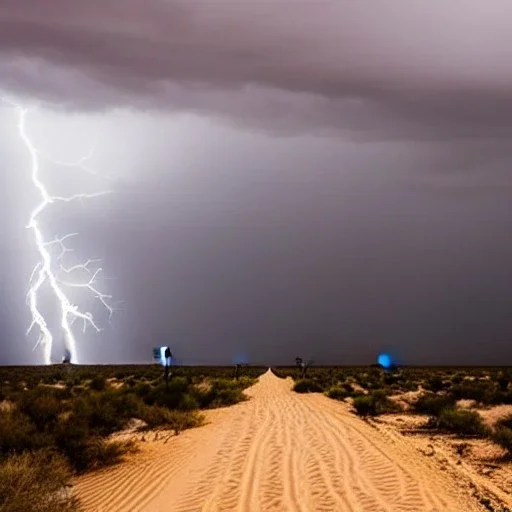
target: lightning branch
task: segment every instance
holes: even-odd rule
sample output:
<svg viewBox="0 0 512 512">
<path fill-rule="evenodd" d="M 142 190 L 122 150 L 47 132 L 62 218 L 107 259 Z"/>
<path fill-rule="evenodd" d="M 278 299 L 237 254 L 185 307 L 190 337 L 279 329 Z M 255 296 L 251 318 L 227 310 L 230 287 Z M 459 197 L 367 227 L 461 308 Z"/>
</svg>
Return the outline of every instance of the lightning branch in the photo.
<svg viewBox="0 0 512 512">
<path fill-rule="evenodd" d="M 31 316 L 31 322 L 27 330 L 27 335 L 36 330 L 38 337 L 34 349 L 42 348 L 44 362 L 50 365 L 54 340 L 54 336 L 40 307 L 41 295 L 45 287 L 49 287 L 59 311 L 59 327 L 72 363 L 78 363 L 77 340 L 74 330 L 75 323 L 81 324 L 83 334 L 88 327 L 98 332 L 102 330 L 91 312 L 83 310 L 73 303 L 70 297 L 70 289 L 80 289 L 92 295 L 106 310 L 110 321 L 114 310 L 111 304 L 112 296 L 101 291 L 99 287 L 99 277 L 102 272 L 99 259 L 89 259 L 81 263 L 65 266 L 64 261 L 66 254 L 74 251 L 69 246 L 69 240 L 79 234 L 71 233 L 49 239 L 45 235 L 41 215 L 55 203 L 68 203 L 96 198 L 111 193 L 107 190 L 94 193 L 78 193 L 67 196 L 54 195 L 47 187 L 41 174 L 41 160 L 47 160 L 55 165 L 97 174 L 89 165 L 92 153 L 74 162 L 64 162 L 50 159 L 38 150 L 27 132 L 26 121 L 30 110 L 2 97 L 2 103 L 14 109 L 17 114 L 17 128 L 18 134 L 30 157 L 30 174 L 31 182 L 39 197 L 39 201 L 30 213 L 27 228 L 31 231 L 38 259 L 30 277 L 26 300 Z"/>
</svg>

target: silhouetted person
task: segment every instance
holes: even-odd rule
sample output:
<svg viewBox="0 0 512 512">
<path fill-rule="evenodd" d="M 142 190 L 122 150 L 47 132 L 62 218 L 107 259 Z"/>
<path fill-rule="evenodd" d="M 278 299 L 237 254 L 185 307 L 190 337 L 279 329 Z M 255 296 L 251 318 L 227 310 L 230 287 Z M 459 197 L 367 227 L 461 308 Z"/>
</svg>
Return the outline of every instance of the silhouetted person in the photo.
<svg viewBox="0 0 512 512">
<path fill-rule="evenodd" d="M 69 364 L 71 361 L 71 354 L 69 350 L 67 348 L 64 353 L 64 355 L 62 361 L 63 364 Z"/>
<path fill-rule="evenodd" d="M 172 355 L 172 354 L 169 347 L 166 347 L 164 354 L 165 360 L 165 375 L 166 387 L 168 387 L 170 359 L 171 361 Z"/>
</svg>

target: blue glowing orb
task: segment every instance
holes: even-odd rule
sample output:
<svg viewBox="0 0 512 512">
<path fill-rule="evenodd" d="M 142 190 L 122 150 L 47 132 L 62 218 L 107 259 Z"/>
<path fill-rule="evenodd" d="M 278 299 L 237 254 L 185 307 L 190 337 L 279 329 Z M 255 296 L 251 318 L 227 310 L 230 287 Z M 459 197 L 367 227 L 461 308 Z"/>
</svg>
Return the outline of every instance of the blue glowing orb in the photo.
<svg viewBox="0 0 512 512">
<path fill-rule="evenodd" d="M 390 355 L 383 353 L 378 356 L 377 361 L 383 368 L 390 368 L 392 365 L 392 359 Z"/>
</svg>

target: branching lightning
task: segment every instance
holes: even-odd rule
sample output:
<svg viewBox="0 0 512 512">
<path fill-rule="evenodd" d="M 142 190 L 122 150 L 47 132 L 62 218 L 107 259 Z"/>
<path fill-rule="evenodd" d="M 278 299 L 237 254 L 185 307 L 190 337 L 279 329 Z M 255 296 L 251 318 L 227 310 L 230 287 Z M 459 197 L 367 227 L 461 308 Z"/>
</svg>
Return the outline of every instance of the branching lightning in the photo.
<svg viewBox="0 0 512 512">
<path fill-rule="evenodd" d="M 26 298 L 31 315 L 31 322 L 27 330 L 27 336 L 37 328 L 39 336 L 34 349 L 40 346 L 43 352 L 44 362 L 50 365 L 54 337 L 40 308 L 39 299 L 44 286 L 49 286 L 59 309 L 60 327 L 64 336 L 65 345 L 71 356 L 71 362 L 77 363 L 77 340 L 73 331 L 73 325 L 77 320 L 82 323 L 82 331 L 85 333 L 88 326 L 98 332 L 102 330 L 90 312 L 81 310 L 78 306 L 72 303 L 69 294 L 70 288 L 79 288 L 88 292 L 100 302 L 108 313 L 110 319 L 114 311 L 110 303 L 112 296 L 98 290 L 98 277 L 101 273 L 100 260 L 92 259 L 67 267 L 63 263 L 66 254 L 74 251 L 65 244 L 78 233 L 71 233 L 48 240 L 44 236 L 40 218 L 42 213 L 51 205 L 60 202 L 67 203 L 100 197 L 111 192 L 103 191 L 92 193 L 79 193 L 68 196 L 52 195 L 46 186 L 41 175 L 41 160 L 47 160 L 57 166 L 74 168 L 93 174 L 98 174 L 88 166 L 92 153 L 74 162 L 65 162 L 51 159 L 39 151 L 29 136 L 26 129 L 26 120 L 29 110 L 9 100 L 1 99 L 4 104 L 15 109 L 18 117 L 17 129 L 19 136 L 30 156 L 30 173 L 31 181 L 41 200 L 30 213 L 27 228 L 32 232 L 39 261 L 35 266 L 29 280 L 29 285 Z"/>
</svg>

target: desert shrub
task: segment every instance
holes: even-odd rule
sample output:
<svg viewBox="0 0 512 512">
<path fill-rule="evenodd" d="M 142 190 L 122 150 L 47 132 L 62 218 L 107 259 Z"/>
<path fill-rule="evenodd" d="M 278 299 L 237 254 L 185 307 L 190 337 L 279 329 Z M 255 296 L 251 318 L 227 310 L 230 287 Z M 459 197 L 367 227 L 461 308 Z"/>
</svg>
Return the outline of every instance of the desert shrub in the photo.
<svg viewBox="0 0 512 512">
<path fill-rule="evenodd" d="M 348 382 L 344 382 L 342 385 L 343 389 L 348 393 L 346 394 L 352 394 L 355 392 L 354 388 L 352 384 Z"/>
<path fill-rule="evenodd" d="M 88 468 L 90 462 L 88 457 L 87 448 L 88 439 L 90 438 L 91 433 L 85 416 L 72 416 L 62 420 L 57 423 L 54 430 L 55 443 L 60 452 L 66 457 L 74 469 L 79 472 Z"/>
<path fill-rule="evenodd" d="M 81 384 L 81 379 L 79 375 L 73 375 L 67 377 L 65 383 L 66 381 L 66 386 L 72 388 Z"/>
<path fill-rule="evenodd" d="M 113 377 L 117 380 L 122 380 L 128 377 L 130 377 L 131 372 L 130 371 L 122 370 L 118 370 L 113 373 Z"/>
<path fill-rule="evenodd" d="M 138 380 L 133 376 L 131 376 L 124 380 L 125 385 L 131 388 L 137 386 L 138 382 Z"/>
<path fill-rule="evenodd" d="M 508 389 L 510 381 L 508 377 L 501 377 L 496 380 L 496 381 L 500 389 L 500 390 L 505 391 Z"/>
<path fill-rule="evenodd" d="M 87 422 L 87 417 L 81 416 L 70 416 L 70 417 L 57 423 L 54 433 L 55 440 L 55 444 L 62 454 L 65 455 L 72 466 L 77 472 L 81 472 L 91 469 L 113 464 L 119 461 L 123 454 L 132 449 L 132 444 L 119 441 L 108 441 L 96 434 L 89 426 Z"/>
<path fill-rule="evenodd" d="M 452 385 L 455 384 L 455 385 L 459 384 L 463 381 L 463 377 L 461 374 L 457 373 L 451 377 L 451 381 Z"/>
<path fill-rule="evenodd" d="M 160 427 L 165 427 L 170 423 L 171 419 L 171 411 L 167 408 L 156 406 L 147 406 L 140 410 L 139 418 L 146 423 L 146 429 L 154 429 Z"/>
<path fill-rule="evenodd" d="M 144 399 L 145 398 L 151 393 L 151 387 L 148 383 L 142 382 L 144 383 L 139 383 L 134 387 L 133 392 L 138 396 Z"/>
<path fill-rule="evenodd" d="M 332 386 L 326 393 L 326 394 L 329 398 L 342 401 L 343 400 L 349 396 L 349 394 L 346 390 L 346 389 L 340 386 Z"/>
<path fill-rule="evenodd" d="M 398 384 L 402 379 L 402 375 L 398 373 L 390 372 L 386 372 L 384 375 L 383 379 L 384 383 L 388 386 L 390 386 L 394 384 Z"/>
<path fill-rule="evenodd" d="M 512 414 L 511 414 L 499 420 L 498 419 L 497 426 L 505 427 L 511 429 L 512 429 Z"/>
<path fill-rule="evenodd" d="M 147 404 L 152 405 L 153 404 L 166 407 L 170 409 L 178 409 L 182 400 L 183 395 L 185 391 L 173 389 L 170 385 L 168 390 L 164 384 L 160 385 L 151 389 L 144 399 Z"/>
<path fill-rule="evenodd" d="M 416 391 L 418 388 L 418 383 L 414 381 L 410 380 L 406 380 L 400 384 L 403 390 L 408 391 Z"/>
<path fill-rule="evenodd" d="M 323 391 L 322 387 L 313 380 L 309 379 L 301 379 L 296 382 L 293 387 L 293 391 L 300 393 L 321 392 Z"/>
<path fill-rule="evenodd" d="M 83 394 L 88 390 L 81 385 L 75 385 L 77 386 L 73 386 L 72 391 L 71 389 L 73 397 L 75 397 L 79 396 Z"/>
<path fill-rule="evenodd" d="M 375 416 L 382 414 L 398 412 L 402 410 L 400 405 L 390 400 L 387 395 L 387 391 L 382 389 L 372 391 L 370 395 L 360 395 L 355 397 L 353 403 L 354 408 L 357 415 L 365 417 L 368 416 Z"/>
<path fill-rule="evenodd" d="M 133 441 L 108 440 L 98 437 L 89 439 L 85 445 L 85 459 L 87 463 L 85 469 L 99 469 L 99 468 L 116 464 L 122 461 L 124 455 L 129 452 L 134 451 L 135 447 Z"/>
<path fill-rule="evenodd" d="M 235 379 L 230 379 L 218 378 L 209 380 L 210 385 L 212 389 L 216 390 L 225 389 L 237 389 L 241 390 L 247 387 L 253 382 L 252 379 L 248 379 L 247 377 L 242 377 L 237 380 Z"/>
<path fill-rule="evenodd" d="M 199 405 L 194 396 L 188 393 L 184 393 L 181 397 L 179 404 L 178 409 L 182 410 L 187 411 L 193 410 L 199 408 Z"/>
<path fill-rule="evenodd" d="M 251 386 L 255 384 L 256 380 L 254 377 L 246 376 L 242 376 L 236 381 L 239 387 L 243 389 L 246 389 Z"/>
<path fill-rule="evenodd" d="M 247 399 L 242 390 L 254 382 L 252 378 L 246 377 L 242 377 L 237 380 L 218 378 L 209 380 L 207 387 L 200 387 L 190 382 L 184 377 L 176 377 L 169 382 L 168 388 L 165 384 L 161 384 L 155 387 L 150 387 L 141 388 L 142 385 L 136 388 L 136 392 L 142 396 L 146 405 L 155 405 L 167 408 L 173 410 L 191 410 L 199 408 L 205 408 L 218 407 L 231 405 Z M 192 379 L 200 382 L 205 379 Z"/>
<path fill-rule="evenodd" d="M 462 435 L 475 436 L 483 436 L 489 433 L 487 428 L 484 424 L 481 417 L 476 411 L 464 410 L 460 410 L 453 408 L 446 408 L 441 411 L 438 418 L 435 422 L 431 421 L 430 425 L 442 430 L 444 430 Z"/>
<path fill-rule="evenodd" d="M 73 405 L 73 414 L 75 418 L 81 419 L 90 430 L 99 435 L 108 435 L 122 428 L 127 421 L 124 415 L 118 416 L 118 409 L 113 401 L 99 397 L 95 400 L 89 397 L 85 397 L 76 401 Z"/>
<path fill-rule="evenodd" d="M 464 381 L 460 384 L 452 386 L 450 392 L 456 400 L 463 399 L 468 399 L 487 404 L 499 403 L 501 399 L 499 395 L 499 391 L 492 381 Z"/>
<path fill-rule="evenodd" d="M 377 416 L 377 406 L 376 402 L 372 396 L 366 395 L 361 395 L 354 398 L 353 405 L 357 415 L 365 417 L 368 416 Z"/>
<path fill-rule="evenodd" d="M 377 414 L 395 413 L 402 411 L 402 407 L 397 403 L 393 401 L 388 398 L 389 394 L 391 394 L 391 390 L 385 388 L 383 389 L 377 389 L 372 391 L 371 396 L 374 401 L 375 401 L 376 405 Z"/>
<path fill-rule="evenodd" d="M 79 510 L 77 501 L 68 494 L 67 487 L 71 475 L 65 460 L 57 456 L 50 456 L 40 452 L 32 454 L 26 454 L 10 457 L 0 464 L 0 511 L 5 512 L 70 512 Z"/>
<path fill-rule="evenodd" d="M 163 387 L 170 393 L 183 393 L 187 392 L 189 384 L 186 378 L 180 376 L 176 376 L 169 381 L 168 387 Z"/>
<path fill-rule="evenodd" d="M 491 439 L 497 444 L 501 447 L 506 450 L 508 455 L 512 457 L 512 429 L 502 425 L 497 425 L 491 435 Z"/>
<path fill-rule="evenodd" d="M 247 398 L 243 392 L 243 390 L 254 382 L 252 378 L 243 377 L 237 380 L 225 379 L 211 379 L 209 389 L 202 389 L 195 386 L 191 387 L 191 394 L 199 405 L 203 408 L 219 407 L 232 405 L 243 401 Z"/>
<path fill-rule="evenodd" d="M 211 390 L 211 388 L 206 389 L 197 387 L 192 387 L 190 392 L 201 409 L 208 408 L 214 400 L 215 396 L 215 392 Z"/>
<path fill-rule="evenodd" d="M 39 430 L 44 430 L 51 427 L 56 420 L 57 416 L 63 411 L 63 403 L 47 388 L 36 388 L 33 390 L 23 393 L 19 405 L 20 410 L 30 418 Z"/>
<path fill-rule="evenodd" d="M 246 399 L 245 395 L 243 394 L 242 390 L 238 389 L 222 389 L 218 390 L 213 390 L 214 392 L 213 399 L 209 407 L 221 407 L 231 405 L 233 405 Z"/>
<path fill-rule="evenodd" d="M 51 438 L 37 430 L 35 426 L 28 416 L 15 409 L 11 411 L 0 413 L 0 459 L 11 454 L 20 454 L 25 451 L 32 451 L 51 444 Z"/>
<path fill-rule="evenodd" d="M 246 397 L 241 389 L 236 387 L 212 387 L 208 395 L 209 402 L 208 407 L 212 408 L 233 405 L 242 401 L 246 400 Z"/>
<path fill-rule="evenodd" d="M 427 393 L 418 397 L 418 398 L 413 405 L 414 411 L 420 414 L 426 414 L 436 416 L 440 414 L 443 409 L 455 407 L 455 399 L 449 395 L 442 395 L 431 393 Z"/>
<path fill-rule="evenodd" d="M 107 388 L 107 383 L 105 377 L 100 375 L 97 375 L 92 379 L 90 383 L 90 387 L 92 390 L 99 391 L 103 391 Z"/>
<path fill-rule="evenodd" d="M 173 430 L 177 433 L 188 428 L 199 426 L 202 422 L 202 416 L 192 411 L 175 411 L 160 407 L 154 406 L 152 407 L 147 407 L 141 412 L 140 419 L 146 423 L 148 429 L 162 428 L 165 429 Z"/>
<path fill-rule="evenodd" d="M 137 417 L 138 410 L 143 406 L 142 399 L 131 393 L 125 393 L 118 391 L 107 390 L 107 391 L 96 393 L 79 397 L 73 402 L 72 413 L 76 418 L 81 418 L 95 434 L 105 436 L 123 428 L 130 418 Z"/>
<path fill-rule="evenodd" d="M 427 389 L 435 393 L 439 392 L 440 391 L 445 388 L 445 385 L 442 378 L 438 375 L 434 375 L 430 377 L 429 377 L 423 386 Z"/>
</svg>

